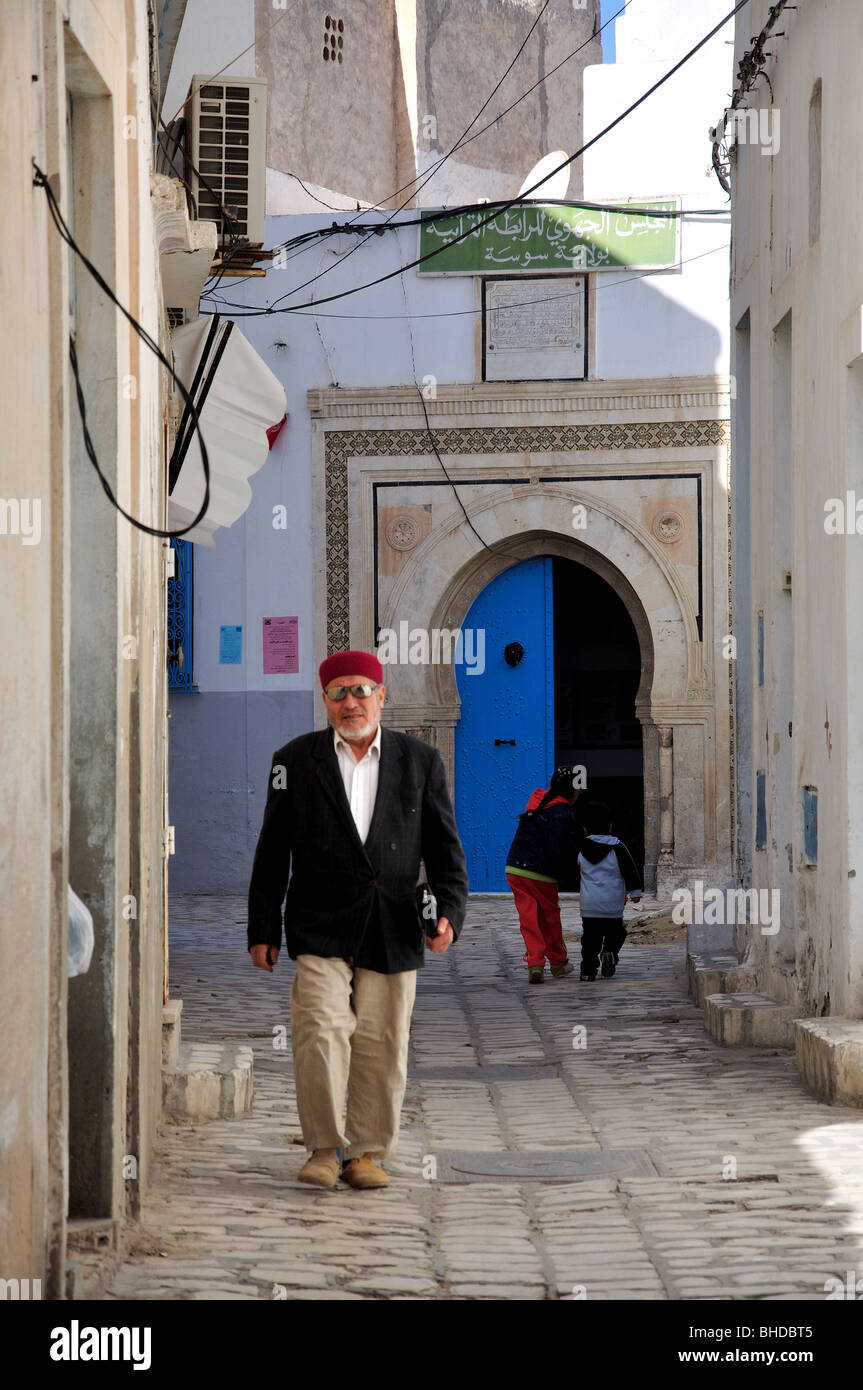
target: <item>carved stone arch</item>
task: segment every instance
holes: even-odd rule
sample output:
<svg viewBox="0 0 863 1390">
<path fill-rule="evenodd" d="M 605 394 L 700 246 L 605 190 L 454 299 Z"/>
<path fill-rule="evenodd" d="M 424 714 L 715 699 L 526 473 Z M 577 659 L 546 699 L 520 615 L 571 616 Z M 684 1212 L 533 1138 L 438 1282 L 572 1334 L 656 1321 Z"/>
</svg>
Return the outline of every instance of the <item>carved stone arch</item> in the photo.
<svg viewBox="0 0 863 1390">
<path fill-rule="evenodd" d="M 532 484 L 529 489 L 506 484 L 467 510 L 479 534 L 489 539 L 482 549 L 467 550 L 476 540 L 460 515 L 450 512 L 445 523 L 429 535 L 405 568 L 386 605 L 384 627 L 404 618 L 430 630 L 461 629 L 474 600 L 498 574 L 528 558 L 551 555 L 580 563 L 603 579 L 621 599 L 633 624 L 641 652 L 641 677 L 634 710 L 642 728 L 642 771 L 644 795 L 645 880 L 649 887 L 655 887 L 661 851 L 662 797 L 661 742 L 669 699 L 685 704 L 694 673 L 701 672 L 701 657 L 695 614 L 678 576 L 672 571 L 658 542 L 620 509 L 579 489 Z M 436 710 L 436 737 L 455 786 L 455 731 L 461 715 L 455 667 L 446 660 L 412 673 L 413 688 L 401 710 L 398 696 L 390 710 L 393 721 L 415 725 L 412 711 L 421 707 Z M 560 502 L 568 509 L 575 502 L 584 502 L 606 524 L 605 532 L 594 530 L 594 543 L 549 524 L 548 506 Z M 680 637 L 656 651 L 661 622 L 672 619 Z M 653 709 L 657 685 L 659 689 L 658 712 Z M 546 511 L 545 525 L 536 511 Z"/>
<path fill-rule="evenodd" d="M 663 663 L 658 684 L 660 704 L 683 704 L 693 683 L 702 679 L 702 652 L 694 609 L 680 580 L 658 543 L 622 511 L 592 494 L 545 485 L 518 488 L 508 484 L 483 498 L 467 512 L 480 535 L 489 534 L 486 548 L 478 549 L 476 539 L 460 517 L 453 516 L 428 536 L 404 570 L 389 597 L 381 622 L 384 628 L 405 617 L 429 629 L 460 628 L 473 600 L 498 574 L 523 559 L 549 554 L 578 561 L 601 576 L 622 599 L 635 624 L 642 655 L 642 676 L 637 699 L 637 714 L 643 723 L 651 720 L 657 670 L 654 653 L 656 633 L 634 575 L 645 575 L 645 585 L 662 584 L 670 609 L 667 616 L 680 624 L 681 647 Z M 567 507 L 581 501 L 613 528 L 609 551 L 630 543 L 639 547 L 645 563 L 630 566 L 632 577 L 608 554 L 574 534 L 542 524 L 528 524 L 520 531 L 512 513 L 535 501 L 549 502 L 557 498 Z M 426 698 L 433 698 L 440 709 L 452 711 L 457 720 L 459 704 L 454 668 L 444 663 L 434 666 L 424 683 Z M 421 602 L 421 589 L 428 591 L 428 574 L 436 568 L 449 576 L 430 601 Z M 498 536 L 480 522 L 483 514 L 495 518 Z"/>
<path fill-rule="evenodd" d="M 648 717 L 654 672 L 654 643 L 650 623 L 640 598 L 624 574 L 602 554 L 576 539 L 554 532 L 532 531 L 512 537 L 487 551 L 480 551 L 448 582 L 431 614 L 430 627 L 457 628 L 461 626 L 475 599 L 500 573 L 525 560 L 548 555 L 571 560 L 584 565 L 605 580 L 623 602 L 636 630 L 641 654 L 642 672 L 635 707 Z M 440 664 L 431 668 L 434 685 L 434 696 L 441 705 L 458 707 L 459 701 L 454 666 Z"/>
<path fill-rule="evenodd" d="M 644 549 L 671 591 L 685 634 L 686 669 L 683 675 L 682 689 L 701 678 L 702 664 L 696 613 L 679 575 L 656 540 L 624 510 L 591 493 L 585 493 L 570 483 L 565 488 L 545 483 L 530 487 L 531 497 L 545 499 L 557 496 L 566 507 L 580 503 L 616 525 Z M 552 553 L 571 558 L 577 558 L 572 552 L 573 543 L 581 551 L 581 562 L 606 578 L 614 589 L 621 583 L 620 596 L 629 608 L 632 597 L 649 628 L 649 621 L 635 585 L 629 581 L 622 568 L 612 562 L 598 569 L 593 558 L 604 559 L 603 553 L 565 530 L 545 527 L 530 527 L 523 530 L 509 530 L 504 539 L 491 545 L 491 549 L 513 551 L 514 544 L 541 532 L 550 541 L 559 541 L 567 548 L 561 551 L 532 549 L 520 559 L 543 553 Z M 499 511 L 504 504 L 517 504 L 523 500 L 523 491 L 508 486 L 487 494 L 467 510 L 471 522 L 478 522 L 483 513 Z M 448 526 L 429 536 L 415 560 L 419 566 L 455 528 Z M 507 566 L 503 565 L 490 572 L 473 597 L 498 573 Z M 410 575 L 406 569 L 401 591 L 393 595 L 395 603 L 410 583 Z M 653 645 L 652 634 L 638 632 L 643 654 L 646 649 L 645 638 L 649 635 L 651 650 Z M 433 619 L 432 625 L 445 626 Z"/>
<path fill-rule="evenodd" d="M 655 888 L 660 846 L 661 799 L 660 794 L 660 738 L 651 711 L 651 693 L 654 679 L 655 657 L 653 634 L 643 603 L 627 577 L 600 552 L 573 537 L 546 531 L 533 531 L 514 536 L 471 557 L 445 586 L 431 614 L 431 628 L 461 628 L 474 600 L 498 574 L 527 559 L 549 555 L 576 561 L 600 576 L 621 599 L 634 626 L 641 654 L 641 677 L 634 711 L 642 726 L 642 773 L 644 793 L 645 880 L 648 888 Z M 454 667 L 445 663 L 429 668 L 435 705 L 453 710 L 453 740 L 460 707 Z M 453 745 L 451 754 L 453 786 L 457 775 Z"/>
<path fill-rule="evenodd" d="M 310 393 L 319 560 L 315 571 L 315 647 L 321 654 L 349 646 L 371 647 L 396 630 L 401 645 L 408 629 L 461 628 L 474 596 L 505 568 L 533 555 L 552 554 L 582 562 L 618 592 L 636 628 L 643 666 L 636 713 L 644 730 L 645 827 L 650 874 L 651 807 L 658 804 L 658 767 L 664 775 L 663 883 L 668 888 L 709 876 L 725 882 L 730 866 L 730 729 L 726 663 L 717 661 L 716 643 L 729 624 L 725 582 L 727 503 L 720 481 L 727 475 L 727 382 L 688 378 L 665 381 L 440 385 L 425 417 L 418 411 L 416 387 Z M 390 656 L 384 722 L 412 732 L 438 748 L 452 777 L 460 710 L 454 673 L 447 660 L 416 656 L 409 636 L 410 655 Z M 590 508 L 585 532 L 570 508 L 578 502 Z M 437 458 L 430 453 L 429 423 L 435 434 Z M 394 542 L 390 529 L 409 513 Z"/>
</svg>

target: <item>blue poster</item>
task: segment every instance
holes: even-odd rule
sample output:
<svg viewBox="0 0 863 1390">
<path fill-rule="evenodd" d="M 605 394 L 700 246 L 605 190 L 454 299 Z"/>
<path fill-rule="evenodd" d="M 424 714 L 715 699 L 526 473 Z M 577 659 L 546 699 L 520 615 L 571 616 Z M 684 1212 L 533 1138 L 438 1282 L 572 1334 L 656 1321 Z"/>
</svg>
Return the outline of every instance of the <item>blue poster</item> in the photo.
<svg viewBox="0 0 863 1390">
<path fill-rule="evenodd" d="M 235 626 L 221 625 L 220 630 L 219 655 L 219 664 L 242 664 L 242 626 Z"/>
</svg>

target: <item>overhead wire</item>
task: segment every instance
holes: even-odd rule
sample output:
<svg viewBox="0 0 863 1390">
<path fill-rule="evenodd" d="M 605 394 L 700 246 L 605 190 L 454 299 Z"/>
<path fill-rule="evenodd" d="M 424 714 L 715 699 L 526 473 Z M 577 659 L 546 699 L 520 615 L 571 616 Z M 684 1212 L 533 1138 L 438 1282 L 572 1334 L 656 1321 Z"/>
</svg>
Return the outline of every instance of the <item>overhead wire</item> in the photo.
<svg viewBox="0 0 863 1390">
<path fill-rule="evenodd" d="M 272 252 L 279 254 L 284 250 L 292 248 L 291 254 L 273 268 L 284 269 L 287 263 L 311 248 L 309 244 L 317 238 L 327 239 L 341 234 L 358 234 L 365 231 L 383 232 L 421 225 L 496 206 L 493 202 L 435 211 L 415 219 L 375 224 L 340 225 L 333 223 L 328 227 L 313 228 L 271 248 Z M 543 201 L 542 206 L 560 206 L 582 210 L 647 216 L 657 220 L 682 220 L 696 221 L 702 218 L 730 217 L 729 208 L 660 209 L 643 207 L 634 204 L 602 203 L 580 200 L 576 204 L 570 200 L 549 199 Z M 236 286 L 247 283 L 250 277 L 236 277 Z M 217 299 L 219 303 L 230 305 L 232 301 Z M 314 283 L 318 277 L 313 277 L 308 283 Z M 202 298 L 212 295 L 211 289 Z M 345 256 L 338 264 L 344 264 Z"/>
<path fill-rule="evenodd" d="M 405 202 L 391 212 L 382 225 L 385 229 L 411 199 L 417 196 L 447 159 L 456 151 L 473 125 L 493 99 L 519 59 L 523 54 L 531 36 L 548 8 L 551 0 L 544 0 L 543 5 L 536 15 L 514 56 L 479 111 L 473 118 L 457 142 L 431 171 L 426 171 L 398 190 L 390 197 L 395 198 L 408 187 L 414 189 Z M 338 264 L 342 264 L 361 248 L 373 233 L 371 231 L 362 241 L 351 247 Z M 296 293 L 313 281 L 309 280 L 302 285 L 295 287 L 291 293 Z M 348 226 L 360 215 L 358 211 L 352 219 L 348 219 Z M 335 267 L 331 266 L 321 273 L 326 274 Z"/>
<path fill-rule="evenodd" d="M 675 64 L 645 92 L 595 135 L 559 165 L 518 196 L 502 202 L 490 216 L 484 218 L 448 241 L 443 246 L 419 256 L 412 261 L 363 284 L 317 299 L 278 308 L 280 301 L 306 287 L 302 284 L 259 311 L 263 315 L 307 309 L 345 298 L 381 284 L 433 258 L 450 247 L 459 243 L 493 221 L 500 213 L 526 200 L 555 174 L 568 167 L 620 124 L 667 82 L 709 42 L 750 0 L 738 0 L 734 8 Z"/>
<path fill-rule="evenodd" d="M 595 286 L 596 292 L 617 288 L 622 285 L 672 271 L 728 249 L 728 242 L 704 252 L 680 259 L 673 267 L 648 268 L 623 278 L 600 282 Z M 319 313 L 301 310 L 296 312 L 296 317 L 307 317 L 335 319 L 350 322 L 404 321 L 405 314 L 357 314 Z M 456 318 L 483 314 L 482 306 L 470 309 L 408 314 L 411 320 Z M 545 298 L 536 298 L 507 305 L 507 309 L 533 306 L 538 304 L 556 302 L 580 295 L 579 290 L 571 295 L 556 295 Z M 267 316 L 265 310 L 252 310 L 244 312 L 241 304 L 238 312 L 230 314 L 234 318 Z M 217 302 L 223 307 L 232 308 L 234 303 L 220 298 Z M 589 272 L 573 271 L 569 274 L 584 274 Z M 619 267 L 622 272 L 627 267 Z"/>
<path fill-rule="evenodd" d="M 41 187 L 45 193 L 52 222 L 61 238 L 77 256 L 103 292 L 121 313 L 144 343 L 154 354 L 171 376 L 191 416 L 191 426 L 199 437 L 204 483 L 204 497 L 198 513 L 186 527 L 175 530 L 165 530 L 153 527 L 137 519 L 124 509 L 117 499 L 99 463 L 86 416 L 86 406 L 73 334 L 69 338 L 69 357 L 76 388 L 76 396 L 86 453 L 98 476 L 108 499 L 120 514 L 140 531 L 155 537 L 165 539 L 179 538 L 195 528 L 206 514 L 210 499 L 210 469 L 209 458 L 200 425 L 199 414 L 189 392 L 176 373 L 172 364 L 153 338 L 121 302 L 95 266 L 77 244 L 64 218 L 49 180 L 34 158 L 34 186 Z"/>
<path fill-rule="evenodd" d="M 432 450 L 440 465 L 457 501 L 458 501 L 467 523 L 482 546 L 487 550 L 491 550 L 487 543 L 477 530 L 465 507 L 462 499 L 455 484 L 450 476 L 439 450 L 431 424 L 426 403 L 425 396 L 421 387 L 416 379 L 416 365 L 413 340 L 413 335 L 410 326 L 413 317 L 408 313 L 407 298 L 404 277 L 405 272 L 425 260 L 431 258 L 428 256 L 423 256 L 412 262 L 401 267 L 396 271 L 387 276 L 381 277 L 370 283 L 369 288 L 373 284 L 381 283 L 384 280 L 392 278 L 396 275 L 400 277 L 403 293 L 405 300 L 405 313 L 403 316 L 407 321 L 410 338 L 411 354 L 413 369 L 414 383 L 417 388 L 425 423 L 425 428 Z M 676 65 L 667 74 L 636 102 L 616 119 L 593 139 L 582 146 L 581 150 L 576 152 L 571 156 L 560 166 L 553 172 L 557 172 L 571 164 L 578 155 L 583 153 L 603 135 L 607 133 L 623 120 L 624 118 L 640 105 L 660 86 L 666 81 L 686 62 L 728 22 L 748 0 L 740 0 L 740 2 L 730 14 L 717 26 Z M 321 302 L 332 302 L 333 299 L 345 297 L 340 294 L 333 296 L 329 296 L 323 301 L 315 301 L 315 306 L 312 315 L 317 323 L 318 317 L 318 307 Z M 550 175 L 547 175 L 542 179 L 527 192 L 534 192 L 546 182 Z M 478 224 L 478 226 L 487 225 L 487 222 L 492 220 L 499 214 L 500 208 L 498 208 L 492 215 L 484 221 Z M 286 306 L 285 312 L 297 311 L 312 306 Z M 462 239 L 471 232 L 477 230 L 477 227 L 472 227 L 468 232 L 446 244 L 450 245 Z M 393 218 L 396 214 L 394 212 L 382 225 L 383 230 L 392 222 Z M 504 200 L 503 207 L 512 207 L 517 200 Z M 353 316 L 321 315 L 321 317 L 362 317 L 360 316 Z M 302 285 L 295 288 L 291 293 L 296 293 L 306 286 Z M 713 254 L 718 250 L 726 248 L 716 248 L 712 251 L 704 254 Z M 269 310 L 259 311 L 262 312 L 273 312 L 273 306 L 270 306 Z M 339 263 L 341 265 L 349 257 L 345 256 Z M 355 247 L 348 254 L 348 256 L 359 248 Z M 351 221 L 355 223 L 357 218 L 349 220 L 349 226 Z M 625 210 L 632 212 L 631 206 Z M 398 223 L 399 228 L 406 223 Z M 548 7 L 544 5 L 542 13 Z M 418 219 L 422 222 L 430 219 Z M 375 233 L 381 229 L 375 227 Z M 315 284 L 319 277 L 314 277 Z M 469 312 L 475 313 L 480 311 L 474 310 Z M 374 234 L 370 229 L 369 236 Z M 353 226 L 352 230 L 360 230 Z M 439 254 L 437 251 L 431 254 L 433 255 Z M 347 293 L 358 292 L 356 291 L 347 291 Z M 617 281 L 615 283 L 619 284 L 624 282 Z M 443 317 L 434 315 L 429 317 Z M 643 278 L 641 277 L 627 277 L 630 278 Z M 534 25 L 528 33 L 532 32 Z M 524 193 L 521 197 L 527 197 Z M 305 283 L 313 283 L 313 281 L 309 281 Z M 376 318 L 384 316 L 373 316 Z M 523 51 L 523 44 L 520 52 Z M 726 210 L 722 210 L 723 215 Z M 345 232 L 349 228 L 345 227 Z M 367 235 L 365 240 L 369 240 Z M 700 257 L 694 257 L 693 260 Z M 275 312 L 281 312 L 279 309 Z M 424 185 L 420 184 L 420 188 Z M 359 245 L 365 244 L 364 242 Z"/>
<path fill-rule="evenodd" d="M 737 77 L 739 84 L 734 90 L 730 106 L 723 112 L 722 123 L 712 130 L 712 164 L 720 185 L 728 195 L 731 191 L 731 154 L 727 144 L 729 116 L 738 111 L 751 109 L 740 104 L 761 76 L 766 80 L 773 101 L 772 83 L 766 69 L 766 63 L 771 54 L 766 51 L 765 45 L 770 37 L 785 37 L 785 31 L 773 32 L 780 15 L 787 9 L 797 9 L 797 5 L 791 5 L 788 0 L 777 0 L 770 6 L 764 26 L 758 35 L 751 38 L 751 46 L 742 56 L 738 64 Z"/>
<path fill-rule="evenodd" d="M 471 135 L 467 133 L 498 90 L 516 62 L 546 7 L 538 14 L 513 60 L 484 105 L 470 123 L 457 143 L 439 159 L 433 167 L 396 190 L 389 198 L 395 198 L 402 192 L 418 183 L 423 187 L 435 173 L 457 149 L 479 137 L 502 119 L 590 43 L 628 9 L 633 0 L 624 0 L 622 7 L 611 16 L 586 40 L 545 73 L 525 92 L 481 129 Z M 356 220 L 361 214 L 383 209 L 383 203 L 373 204 L 359 210 L 340 228 L 334 222 L 331 227 L 318 229 L 310 234 L 328 238 L 338 232 L 351 233 L 366 233 L 363 242 L 351 248 L 337 264 L 341 265 L 373 235 L 389 229 L 393 218 L 408 205 L 406 201 L 400 208 L 393 210 L 382 224 L 356 225 Z M 717 209 L 657 211 L 626 206 L 581 201 L 576 205 L 581 208 L 635 214 L 643 211 L 659 218 L 689 217 L 727 215 L 727 209 Z M 467 204 L 446 209 L 446 216 L 455 216 L 482 206 L 489 210 L 514 206 L 522 201 L 521 195 L 517 200 L 488 200 L 482 204 Z M 418 225 L 441 218 L 441 211 L 435 211 L 423 215 L 414 222 L 400 222 L 399 226 Z M 294 287 L 288 294 L 295 294 L 337 267 L 330 266 L 300 285 Z M 342 211 L 316 197 L 296 174 L 290 173 L 308 195 L 332 211 Z M 544 199 L 548 205 L 555 203 L 571 207 L 571 201 Z M 273 250 L 280 251 L 283 247 L 277 246 Z M 246 276 L 238 282 L 243 283 Z"/>
<path fill-rule="evenodd" d="M 426 185 L 442 165 L 464 144 L 469 143 L 497 123 L 538 87 L 560 69 L 564 64 L 590 44 L 602 31 L 628 8 L 633 0 L 625 0 L 621 8 L 593 32 L 590 37 L 564 57 L 556 66 L 543 75 L 520 97 L 479 131 L 468 135 L 471 128 L 496 94 L 522 54 L 532 33 L 551 1 L 547 0 L 538 13 L 514 57 L 486 101 L 471 121 L 457 142 L 430 168 L 417 176 L 388 196 L 387 201 L 395 198 L 408 189 L 418 185 L 412 197 Z M 407 201 L 393 211 L 384 223 L 370 227 L 364 241 L 351 248 L 342 259 L 341 264 L 357 251 L 372 234 L 388 227 L 394 217 L 407 206 Z M 383 208 L 381 202 L 360 210 L 345 224 L 344 231 L 367 231 L 352 225 L 361 213 Z M 297 293 L 319 277 L 313 278 L 294 288 L 290 293 Z M 321 274 L 328 274 L 335 266 L 326 268 Z M 291 174 L 305 188 L 297 175 Z M 471 208 L 476 205 L 466 205 L 464 210 Z M 325 231 L 323 235 L 331 235 L 330 231 Z M 462 209 L 453 209 L 452 214 Z"/>
<path fill-rule="evenodd" d="M 546 72 L 507 108 L 497 114 L 489 123 L 463 140 L 455 148 L 461 148 L 462 144 L 467 144 L 480 137 L 505 117 L 569 61 L 581 51 L 629 8 L 634 0 L 625 0 L 621 8 L 612 15 L 582 44 L 568 54 L 553 67 Z"/>
<path fill-rule="evenodd" d="M 257 34 L 250 44 L 230 59 L 218 70 L 209 77 L 204 85 L 209 85 L 236 63 L 272 32 L 297 6 L 300 0 L 295 0 L 262 34 Z M 181 103 L 181 105 L 170 119 L 169 124 L 181 114 L 185 103 Z"/>
<path fill-rule="evenodd" d="M 507 108 L 500 112 L 486 125 L 471 135 L 467 133 L 478 119 L 500 87 L 524 49 L 529 38 L 546 7 L 539 13 L 519 50 L 490 96 L 468 126 L 460 139 L 429 169 L 420 174 L 390 195 L 393 199 L 419 182 L 421 189 L 447 160 L 460 148 L 476 139 L 497 124 L 517 106 L 602 33 L 605 28 L 623 14 L 634 0 L 624 0 L 623 7 L 592 32 L 588 39 L 574 49 L 552 68 L 543 74 Z M 379 203 L 373 206 L 378 209 L 383 205 Z"/>
<path fill-rule="evenodd" d="M 181 537 L 193 529 L 205 515 L 209 505 L 210 481 L 209 460 L 200 427 L 198 412 L 188 392 L 159 346 L 123 305 L 72 237 L 47 178 L 34 159 L 34 185 L 42 187 L 45 191 L 51 217 L 60 236 L 79 258 L 99 285 L 170 374 L 191 414 L 192 427 L 199 436 L 205 485 L 203 502 L 197 516 L 185 527 L 176 531 L 154 528 L 136 519 L 120 505 L 99 465 L 86 420 L 86 408 L 81 385 L 74 340 L 70 334 L 70 357 L 87 453 L 112 504 L 132 525 L 146 533 L 161 538 Z M 748 0 L 739 0 L 733 9 L 676 64 L 623 112 L 552 171 L 515 198 L 503 201 L 492 214 L 448 242 L 447 246 L 455 245 L 495 219 L 500 213 L 526 200 L 555 174 L 569 166 L 641 105 L 682 67 L 744 7 Z M 437 255 L 446 248 L 442 247 L 369 282 L 326 297 L 281 309 L 270 306 L 255 312 L 257 316 L 281 312 L 300 312 L 311 307 L 316 314 L 321 304 L 334 302 L 385 282 Z M 425 401 L 420 391 L 425 416 L 433 444 Z M 287 16 L 287 11 L 264 33 L 268 33 Z M 291 293 L 299 292 L 303 285 L 295 288 Z M 224 71 L 224 66 L 211 80 Z M 237 60 L 233 59 L 225 67 Z"/>
<path fill-rule="evenodd" d="M 411 324 L 411 317 L 407 312 L 408 302 L 405 278 L 402 274 L 400 281 L 405 307 L 404 321 L 407 325 L 411 359 L 412 378 L 418 392 L 425 420 L 425 429 L 431 448 L 458 503 L 469 527 L 485 549 L 492 553 L 492 549 L 478 532 L 465 506 L 457 487 L 450 474 L 439 451 L 426 406 L 424 393 L 417 378 L 416 358 L 413 331 Z"/>
<path fill-rule="evenodd" d="M 298 175 L 291 171 L 284 171 L 286 177 L 294 179 L 300 186 L 309 198 L 316 202 L 328 210 L 336 212 L 349 212 L 351 209 L 340 208 L 325 201 L 312 192 L 303 180 Z M 357 208 L 357 213 L 364 210 L 360 208 L 358 203 Z M 356 202 L 358 200 L 354 199 L 352 201 Z"/>
</svg>

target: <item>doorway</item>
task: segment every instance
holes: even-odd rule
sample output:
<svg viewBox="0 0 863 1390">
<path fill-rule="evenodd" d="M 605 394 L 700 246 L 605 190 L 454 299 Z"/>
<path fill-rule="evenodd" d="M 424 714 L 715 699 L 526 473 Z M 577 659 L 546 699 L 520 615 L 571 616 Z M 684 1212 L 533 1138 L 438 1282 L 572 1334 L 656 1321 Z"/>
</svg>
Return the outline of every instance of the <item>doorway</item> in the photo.
<svg viewBox="0 0 863 1390">
<path fill-rule="evenodd" d="M 644 809 L 642 731 L 634 709 L 643 667 L 637 633 L 624 602 L 604 579 L 577 561 L 547 555 L 521 562 L 495 577 L 476 598 L 463 622 L 464 629 L 485 631 L 484 671 L 455 668 L 462 713 L 455 734 L 455 810 L 467 858 L 472 892 L 506 892 L 505 859 L 519 816 L 534 788 L 547 786 L 553 767 L 566 764 L 586 767 L 586 795 L 610 805 L 615 833 L 626 842 L 641 870 L 644 862 Z"/>
</svg>

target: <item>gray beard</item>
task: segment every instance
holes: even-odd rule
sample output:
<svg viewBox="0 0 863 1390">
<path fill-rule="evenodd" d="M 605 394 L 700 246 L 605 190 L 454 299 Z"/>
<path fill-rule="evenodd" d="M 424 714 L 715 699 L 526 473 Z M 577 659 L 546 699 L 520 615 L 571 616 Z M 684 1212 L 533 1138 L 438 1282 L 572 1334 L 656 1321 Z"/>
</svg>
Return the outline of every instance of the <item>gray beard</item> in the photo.
<svg viewBox="0 0 863 1390">
<path fill-rule="evenodd" d="M 359 742 L 372 735 L 376 732 L 377 726 L 375 723 L 368 723 L 358 728 L 347 730 L 343 728 L 338 730 L 340 737 L 349 742 Z"/>
</svg>

